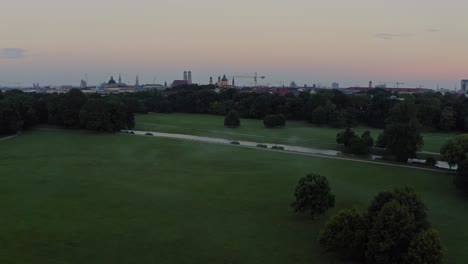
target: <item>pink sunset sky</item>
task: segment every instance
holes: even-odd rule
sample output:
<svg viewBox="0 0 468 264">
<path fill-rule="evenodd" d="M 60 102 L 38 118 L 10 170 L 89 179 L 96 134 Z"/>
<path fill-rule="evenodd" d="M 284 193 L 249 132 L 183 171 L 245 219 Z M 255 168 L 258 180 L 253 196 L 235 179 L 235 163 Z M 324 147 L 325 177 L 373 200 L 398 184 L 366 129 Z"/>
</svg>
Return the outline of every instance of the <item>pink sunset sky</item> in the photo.
<svg viewBox="0 0 468 264">
<path fill-rule="evenodd" d="M 423 86 L 428 88 L 443 87 L 454 89 L 468 74 L 468 1 L 464 0 L 392 0 L 293 0 L 289 1 L 245 0 L 228 1 L 200 0 L 194 1 L 170 0 L 112 0 L 94 0 L 68 1 L 62 0 L 20 1 L 2 0 L 0 21 L 0 86 L 22 83 L 26 87 L 37 81 L 42 85 L 78 84 L 87 73 L 90 85 L 100 83 L 121 74 L 124 81 L 133 83 L 137 73 L 142 83 L 162 82 L 181 78 L 183 70 L 192 70 L 195 83 L 208 83 L 210 76 L 247 74 L 257 72 L 268 77 L 262 83 L 276 85 L 293 81 L 299 84 L 316 84 L 328 85 L 336 81 L 343 87 L 357 85 L 366 86 L 369 80 L 387 82 L 405 82 L 409 87 Z M 238 84 L 250 84 L 252 80 L 237 80 Z"/>
</svg>

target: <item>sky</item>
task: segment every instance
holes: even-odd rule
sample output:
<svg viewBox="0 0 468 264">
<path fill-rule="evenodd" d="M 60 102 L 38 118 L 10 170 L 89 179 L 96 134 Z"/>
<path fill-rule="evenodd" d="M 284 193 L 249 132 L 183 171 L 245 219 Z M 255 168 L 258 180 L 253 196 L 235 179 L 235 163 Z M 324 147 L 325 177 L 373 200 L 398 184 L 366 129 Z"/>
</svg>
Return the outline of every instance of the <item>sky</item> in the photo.
<svg viewBox="0 0 468 264">
<path fill-rule="evenodd" d="M 31 86 L 33 82 L 43 85 L 78 85 L 87 74 L 89 84 L 98 84 L 121 74 L 123 81 L 133 84 L 138 74 L 142 83 L 170 83 L 175 79 L 182 79 L 183 70 L 192 70 L 194 83 L 208 83 L 209 77 L 251 75 L 256 72 L 267 77 L 260 84 L 281 85 L 294 81 L 298 84 L 320 84 L 328 87 L 333 82 L 339 82 L 341 87 L 364 86 L 372 79 L 375 83 L 387 82 L 389 87 L 400 81 L 408 87 L 451 88 L 460 87 L 460 79 L 468 79 L 468 1 L 464 0 L 278 0 L 199 0 L 195 1 L 183 0 L 2 0 L 0 20 L 0 86 Z M 254 80 L 238 78 L 236 84 L 252 84 Z"/>
</svg>

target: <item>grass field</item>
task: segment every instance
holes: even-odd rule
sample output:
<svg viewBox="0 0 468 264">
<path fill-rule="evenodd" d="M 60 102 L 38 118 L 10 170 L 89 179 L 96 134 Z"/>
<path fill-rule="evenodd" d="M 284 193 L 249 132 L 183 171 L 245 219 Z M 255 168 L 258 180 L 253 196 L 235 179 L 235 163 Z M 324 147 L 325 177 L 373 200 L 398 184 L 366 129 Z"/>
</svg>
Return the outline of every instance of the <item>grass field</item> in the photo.
<svg viewBox="0 0 468 264">
<path fill-rule="evenodd" d="M 211 115 L 187 114 L 149 114 L 136 116 L 136 129 L 141 130 L 188 134 L 224 138 L 235 140 L 244 140 L 276 143 L 281 144 L 297 145 L 330 149 L 340 149 L 336 142 L 336 134 L 342 130 L 328 127 L 320 127 L 301 121 L 288 121 L 286 128 L 269 129 L 265 128 L 261 120 L 242 119 L 241 123 L 241 127 L 236 129 L 231 129 L 223 127 L 224 117 Z M 442 144 L 449 138 L 455 135 L 455 133 L 423 133 L 425 144 L 422 150 L 438 153 Z M 375 141 L 382 130 L 362 127 L 353 129 L 360 135 L 366 130 L 370 130 Z"/>
<path fill-rule="evenodd" d="M 128 135 L 111 135 L 71 132 L 35 131 L 0 142 L 0 263 L 292 263 L 337 263 L 334 258 L 321 254 L 317 242 L 317 236 L 326 219 L 340 208 L 354 206 L 362 209 L 380 191 L 397 186 L 413 186 L 421 195 L 429 210 L 430 219 L 440 231 L 443 242 L 448 247 L 449 263 L 467 263 L 468 220 L 467 200 L 456 191 L 452 183 L 452 176 L 409 169 L 301 156 L 229 146 Z M 310 172 L 320 173 L 328 177 L 337 198 L 337 207 L 314 221 L 306 216 L 294 214 L 289 206 L 297 179 Z"/>
</svg>

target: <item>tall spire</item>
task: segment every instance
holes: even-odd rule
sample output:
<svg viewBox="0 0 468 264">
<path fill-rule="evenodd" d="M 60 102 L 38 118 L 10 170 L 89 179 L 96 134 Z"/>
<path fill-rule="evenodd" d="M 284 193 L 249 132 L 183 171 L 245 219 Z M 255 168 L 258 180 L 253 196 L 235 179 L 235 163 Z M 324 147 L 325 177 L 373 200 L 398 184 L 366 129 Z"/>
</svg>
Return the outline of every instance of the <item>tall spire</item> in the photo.
<svg viewBox="0 0 468 264">
<path fill-rule="evenodd" d="M 119 73 L 118 83 L 122 83 L 121 75 Z"/>
<path fill-rule="evenodd" d="M 137 74 L 136 79 L 135 86 L 139 86 L 139 77 Z"/>
</svg>

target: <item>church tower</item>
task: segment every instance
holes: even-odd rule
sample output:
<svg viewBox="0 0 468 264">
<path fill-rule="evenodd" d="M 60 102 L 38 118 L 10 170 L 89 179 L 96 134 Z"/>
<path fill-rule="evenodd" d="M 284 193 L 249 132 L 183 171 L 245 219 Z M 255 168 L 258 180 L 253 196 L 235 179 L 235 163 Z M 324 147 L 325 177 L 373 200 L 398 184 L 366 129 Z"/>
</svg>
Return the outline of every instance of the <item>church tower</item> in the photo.
<svg viewBox="0 0 468 264">
<path fill-rule="evenodd" d="M 118 83 L 121 84 L 122 82 L 121 76 L 119 73 Z"/>
<path fill-rule="evenodd" d="M 139 86 L 139 76 L 137 75 L 136 77 L 135 86 Z"/>
<path fill-rule="evenodd" d="M 209 85 L 213 85 L 213 77 L 210 77 L 209 84 Z"/>
</svg>

